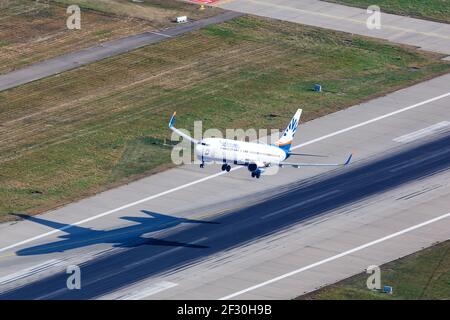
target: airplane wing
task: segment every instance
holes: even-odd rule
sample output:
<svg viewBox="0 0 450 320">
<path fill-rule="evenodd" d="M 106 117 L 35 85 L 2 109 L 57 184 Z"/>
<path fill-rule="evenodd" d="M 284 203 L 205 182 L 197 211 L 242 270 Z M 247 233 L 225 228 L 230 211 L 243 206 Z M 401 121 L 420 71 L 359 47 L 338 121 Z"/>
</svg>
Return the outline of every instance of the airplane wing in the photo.
<svg viewBox="0 0 450 320">
<path fill-rule="evenodd" d="M 282 162 L 278 163 L 278 165 L 279 167 L 290 166 L 297 168 L 309 166 L 325 167 L 340 166 L 345 166 L 349 164 L 351 160 L 353 155 L 351 154 L 348 158 L 345 163 L 340 163 L 342 164 L 336 163 L 298 163 Z"/>
<path fill-rule="evenodd" d="M 178 129 L 174 127 L 176 112 L 174 112 L 170 120 L 169 124 L 169 128 L 177 134 L 187 140 L 194 144 L 197 144 L 198 142 L 197 140 L 191 137 Z"/>
</svg>

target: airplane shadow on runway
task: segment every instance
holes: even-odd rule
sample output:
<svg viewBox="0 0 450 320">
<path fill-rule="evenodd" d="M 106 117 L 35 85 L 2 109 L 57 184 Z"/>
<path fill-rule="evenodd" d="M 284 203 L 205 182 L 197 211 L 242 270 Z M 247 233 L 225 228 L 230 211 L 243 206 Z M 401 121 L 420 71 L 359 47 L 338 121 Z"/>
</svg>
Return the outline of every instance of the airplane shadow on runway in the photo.
<svg viewBox="0 0 450 320">
<path fill-rule="evenodd" d="M 145 232 L 161 229 L 165 218 L 174 225 L 191 221 L 190 227 L 177 230 L 170 234 L 170 239 L 192 244 L 206 244 L 210 247 L 199 250 L 181 246 L 186 245 L 178 243 L 170 245 L 181 245 L 180 250 L 169 250 L 163 245 L 137 246 L 108 255 L 95 257 L 83 265 L 83 290 L 70 290 L 66 288 L 67 272 L 59 272 L 1 294 L 0 300 L 30 299 L 93 299 L 149 278 L 174 274 L 210 257 L 208 263 L 194 270 L 201 276 L 203 272 L 219 273 L 223 270 L 251 270 L 253 255 L 263 254 L 273 260 L 272 253 L 281 252 L 277 247 L 298 245 L 279 233 L 289 229 L 289 233 L 303 231 L 292 227 L 314 223 L 315 232 L 322 232 L 319 220 L 313 220 L 319 216 L 346 215 L 353 210 L 364 211 L 367 204 L 375 210 L 387 210 L 383 205 L 377 208 L 377 204 L 386 199 L 394 201 L 396 207 L 401 208 L 420 191 L 424 198 L 428 196 L 422 188 L 399 189 L 415 181 L 450 172 L 450 134 L 446 134 L 393 149 L 380 156 L 334 172 L 327 172 L 312 178 L 300 179 L 283 189 L 268 190 L 263 201 L 238 208 L 212 218 L 216 224 L 188 220 L 148 213 L 152 218 L 130 218 L 139 225 L 108 231 L 98 231 L 77 227 L 67 229 L 62 241 L 20 250 L 19 255 L 54 252 L 91 244 L 108 242 L 128 247 L 133 236 L 139 239 Z M 259 251 L 254 252 L 252 247 L 244 247 L 256 241 L 261 246 Z M 157 244 L 162 240 L 142 239 L 142 243 Z M 445 188 L 445 176 L 435 182 Z M 316 246 L 318 240 L 313 237 L 308 245 Z M 356 237 L 354 242 L 347 245 L 359 245 L 360 238 Z M 60 228 L 66 226 L 52 223 L 51 227 Z M 437 207 L 433 214 L 444 214 Z M 129 233 L 121 239 L 119 232 Z M 390 221 L 385 221 L 387 227 L 391 231 Z M 38 222 L 40 218 L 30 217 L 32 221 Z M 232 252 L 236 248 L 245 248 L 245 250 Z M 112 238 L 94 239 L 106 235 Z M 228 264 L 227 269 L 215 269 Z M 147 230 L 139 229 L 147 225 Z M 423 201 L 416 197 L 414 201 Z M 299 260 L 300 264 L 307 262 Z"/>
<path fill-rule="evenodd" d="M 56 229 L 67 234 L 58 237 L 63 240 L 34 246 L 16 251 L 17 256 L 36 255 L 63 252 L 67 250 L 90 246 L 90 245 L 111 243 L 115 247 L 122 247 L 126 248 L 135 247 L 143 245 L 162 246 L 175 246 L 200 249 L 204 249 L 208 248 L 207 246 L 171 241 L 142 236 L 148 233 L 168 229 L 184 223 L 201 224 L 217 224 L 216 222 L 202 221 L 175 217 L 152 212 L 144 210 L 140 211 L 150 217 L 121 217 L 121 219 L 131 221 L 137 223 L 129 226 L 108 230 L 96 230 L 89 228 L 66 224 L 44 219 L 38 217 L 19 214 L 14 214 L 24 219 Z"/>
</svg>

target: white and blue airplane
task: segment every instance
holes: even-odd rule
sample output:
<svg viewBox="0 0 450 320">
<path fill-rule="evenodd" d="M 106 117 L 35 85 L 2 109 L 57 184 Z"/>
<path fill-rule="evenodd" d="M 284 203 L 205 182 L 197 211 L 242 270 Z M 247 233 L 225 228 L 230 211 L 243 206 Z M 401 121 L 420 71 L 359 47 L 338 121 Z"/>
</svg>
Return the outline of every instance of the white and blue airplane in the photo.
<svg viewBox="0 0 450 320">
<path fill-rule="evenodd" d="M 195 145 L 195 152 L 197 157 L 201 162 L 200 167 L 203 168 L 206 163 L 222 163 L 222 171 L 230 172 L 231 168 L 230 164 L 247 166 L 250 172 L 252 177 L 260 178 L 261 174 L 269 167 L 276 166 L 282 167 L 287 166 L 291 166 L 297 168 L 308 166 L 344 166 L 350 163 L 352 155 L 349 156 L 346 162 L 341 164 L 335 163 L 296 163 L 286 162 L 284 161 L 292 155 L 306 155 L 291 152 L 292 143 L 301 117 L 302 109 L 298 109 L 294 116 L 280 138 L 272 145 L 267 144 L 234 140 L 219 138 L 206 138 L 199 141 L 193 138 L 174 127 L 176 111 L 172 116 L 169 123 L 169 128 L 177 134 Z"/>
</svg>

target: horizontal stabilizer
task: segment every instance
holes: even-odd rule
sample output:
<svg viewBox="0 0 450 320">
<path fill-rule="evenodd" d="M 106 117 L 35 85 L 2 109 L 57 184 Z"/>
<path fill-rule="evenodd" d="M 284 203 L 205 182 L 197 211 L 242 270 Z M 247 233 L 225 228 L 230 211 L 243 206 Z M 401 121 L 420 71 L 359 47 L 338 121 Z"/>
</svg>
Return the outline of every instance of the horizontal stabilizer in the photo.
<svg viewBox="0 0 450 320">
<path fill-rule="evenodd" d="M 300 163 L 280 162 L 278 165 L 279 167 L 290 166 L 297 168 L 310 166 L 323 167 L 344 166 L 350 164 L 351 160 L 353 155 L 351 153 L 350 155 L 344 163 Z"/>
<path fill-rule="evenodd" d="M 322 155 L 312 154 L 302 153 L 298 153 L 288 152 L 289 156 L 298 156 L 315 157 L 322 157 L 324 158 L 329 156 Z"/>
</svg>

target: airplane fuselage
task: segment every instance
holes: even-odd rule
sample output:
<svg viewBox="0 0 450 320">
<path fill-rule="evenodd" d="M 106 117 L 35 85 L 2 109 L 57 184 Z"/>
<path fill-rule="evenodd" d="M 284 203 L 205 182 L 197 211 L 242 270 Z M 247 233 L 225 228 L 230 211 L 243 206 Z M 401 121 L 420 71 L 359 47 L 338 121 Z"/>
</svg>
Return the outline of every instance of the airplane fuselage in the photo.
<svg viewBox="0 0 450 320">
<path fill-rule="evenodd" d="M 287 155 L 285 151 L 276 146 L 259 143 L 216 138 L 205 138 L 196 145 L 196 155 L 199 160 L 203 162 L 211 162 L 235 164 L 246 165 L 255 165 L 259 168 L 267 166 L 271 164 L 278 163 L 286 159 Z"/>
<path fill-rule="evenodd" d="M 169 128 L 178 135 L 191 142 L 195 147 L 196 156 L 201 162 L 199 167 L 203 168 L 207 162 L 213 162 L 222 164 L 222 171 L 231 171 L 231 164 L 247 166 L 253 178 L 259 178 L 266 168 L 273 166 L 279 167 L 290 166 L 296 168 L 307 166 L 318 166 L 322 167 L 327 166 L 344 166 L 350 163 L 352 156 L 351 154 L 344 164 L 334 163 L 322 163 L 318 164 L 310 163 L 290 163 L 284 161 L 292 154 L 290 150 L 301 117 L 302 109 L 298 109 L 281 136 L 273 145 L 219 138 L 206 138 L 199 141 L 180 130 L 174 127 L 175 118 L 176 112 L 174 112 L 169 122 Z"/>
</svg>

